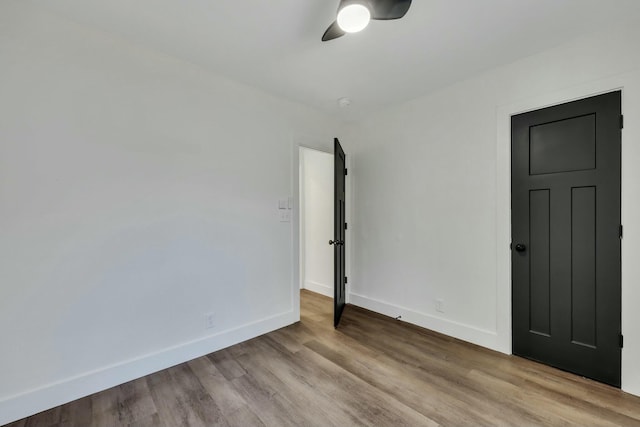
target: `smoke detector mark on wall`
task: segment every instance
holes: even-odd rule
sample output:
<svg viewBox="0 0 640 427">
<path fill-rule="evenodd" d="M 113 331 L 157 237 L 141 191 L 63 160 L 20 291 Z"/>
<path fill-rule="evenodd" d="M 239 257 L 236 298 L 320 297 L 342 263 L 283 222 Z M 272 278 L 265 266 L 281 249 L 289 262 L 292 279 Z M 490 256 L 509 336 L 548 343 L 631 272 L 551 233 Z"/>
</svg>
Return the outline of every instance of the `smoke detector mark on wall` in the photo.
<svg viewBox="0 0 640 427">
<path fill-rule="evenodd" d="M 342 97 L 337 100 L 339 107 L 344 108 L 351 106 L 352 102 L 350 98 L 346 97 Z"/>
</svg>

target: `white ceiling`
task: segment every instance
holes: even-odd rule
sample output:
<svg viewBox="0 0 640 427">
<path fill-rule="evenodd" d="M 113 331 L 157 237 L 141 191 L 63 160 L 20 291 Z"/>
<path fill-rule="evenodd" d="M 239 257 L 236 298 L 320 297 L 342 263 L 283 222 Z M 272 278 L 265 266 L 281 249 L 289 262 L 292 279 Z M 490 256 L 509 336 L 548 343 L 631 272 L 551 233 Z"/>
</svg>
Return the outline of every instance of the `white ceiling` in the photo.
<svg viewBox="0 0 640 427">
<path fill-rule="evenodd" d="M 585 33 L 640 22 L 640 0 L 415 0 L 406 16 L 396 21 L 373 21 L 363 32 L 324 43 L 319 40 L 327 26 L 334 20 L 338 0 L 29 0 L 34 3 L 77 21 L 115 33 L 134 42 L 188 61 L 233 79 L 262 89 L 275 95 L 310 105 L 347 120 L 358 118 L 385 106 L 414 98 L 482 71 L 552 47 Z M 351 107 L 340 110 L 336 101 L 340 96 L 353 99 Z"/>
</svg>

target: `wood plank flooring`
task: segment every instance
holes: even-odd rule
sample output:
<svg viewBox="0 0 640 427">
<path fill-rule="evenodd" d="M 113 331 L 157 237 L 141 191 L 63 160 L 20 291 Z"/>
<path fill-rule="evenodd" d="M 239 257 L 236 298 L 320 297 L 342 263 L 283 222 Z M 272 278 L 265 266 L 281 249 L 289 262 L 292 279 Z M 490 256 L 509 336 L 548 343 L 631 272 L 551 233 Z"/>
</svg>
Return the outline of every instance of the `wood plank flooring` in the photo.
<svg viewBox="0 0 640 427">
<path fill-rule="evenodd" d="M 153 426 L 434 426 L 528 425 L 640 426 L 640 399 L 614 388 L 517 357 L 507 356 L 348 305 L 339 330 L 332 328 L 332 300 L 307 291 L 301 291 L 301 322 L 226 349 L 10 424 L 11 427 L 42 426 L 46 427 Z"/>
</svg>

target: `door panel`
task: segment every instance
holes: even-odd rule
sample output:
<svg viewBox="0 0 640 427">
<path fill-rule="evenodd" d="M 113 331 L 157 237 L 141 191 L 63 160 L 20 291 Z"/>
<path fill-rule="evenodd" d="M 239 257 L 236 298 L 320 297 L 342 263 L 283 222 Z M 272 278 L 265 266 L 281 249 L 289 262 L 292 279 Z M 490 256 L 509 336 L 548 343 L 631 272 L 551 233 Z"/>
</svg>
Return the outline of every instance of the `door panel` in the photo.
<svg viewBox="0 0 640 427">
<path fill-rule="evenodd" d="M 335 148 L 334 173 L 334 238 L 333 242 L 334 248 L 334 327 L 338 327 L 345 304 L 345 240 L 345 189 L 346 159 L 345 154 L 337 138 L 334 138 L 334 144 Z"/>
<path fill-rule="evenodd" d="M 596 205 L 596 187 L 588 187 L 572 188 L 572 219 L 571 223 L 572 249 L 571 299 L 572 303 L 571 322 L 571 343 L 596 347 L 596 279 L 595 275 L 596 259 L 595 237 L 596 225 L 595 211 Z"/>
<path fill-rule="evenodd" d="M 619 345 L 621 293 L 620 288 L 620 142 L 621 92 L 614 92 L 512 117 L 512 244 L 513 353 L 536 360 L 620 387 L 620 349 Z"/>
<path fill-rule="evenodd" d="M 533 190 L 529 192 L 530 200 L 530 272 L 530 330 L 541 334 L 550 335 L 550 226 L 549 219 L 550 193 L 548 189 Z"/>
<path fill-rule="evenodd" d="M 595 113 L 586 116 L 574 117 L 530 127 L 530 175 L 572 171 L 594 169 L 596 156 L 595 149 Z"/>
</svg>

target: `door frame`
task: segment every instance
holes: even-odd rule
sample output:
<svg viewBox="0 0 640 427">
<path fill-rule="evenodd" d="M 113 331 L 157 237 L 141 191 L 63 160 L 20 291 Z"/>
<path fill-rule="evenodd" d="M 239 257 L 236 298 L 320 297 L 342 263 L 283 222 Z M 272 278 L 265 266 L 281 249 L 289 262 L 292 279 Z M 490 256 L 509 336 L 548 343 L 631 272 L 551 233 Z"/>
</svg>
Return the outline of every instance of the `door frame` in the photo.
<svg viewBox="0 0 640 427">
<path fill-rule="evenodd" d="M 292 270 L 291 290 L 292 312 L 292 322 L 298 322 L 300 318 L 300 298 L 301 264 L 302 260 L 300 252 L 300 203 L 299 196 L 300 176 L 299 172 L 300 168 L 299 148 L 302 147 L 330 153 L 334 152 L 334 136 L 304 135 L 293 135 L 291 147 L 292 163 L 291 177 L 292 176 L 290 193 L 293 201 L 291 224 Z M 347 175 L 346 184 L 346 202 L 345 218 L 346 222 L 350 223 L 352 200 L 351 181 Z M 352 245 L 348 245 L 345 255 L 345 272 L 350 278 Z M 346 156 L 346 166 L 349 170 L 351 162 L 347 146 L 343 145 Z M 346 303 L 350 301 L 349 282 L 346 286 Z M 351 229 L 345 230 L 345 236 L 349 236 Z M 333 237 L 328 236 L 328 240 Z"/>
<path fill-rule="evenodd" d="M 507 354 L 512 354 L 512 311 L 511 296 L 512 288 L 511 251 L 510 246 L 511 240 L 511 116 L 619 90 L 622 92 L 622 115 L 625 111 L 625 83 L 629 80 L 623 75 L 604 79 L 522 100 L 497 107 L 496 182 L 496 289 L 497 308 L 496 316 L 497 350 Z M 624 200 L 625 198 L 624 173 L 625 166 L 624 162 L 625 132 L 622 132 L 621 197 L 621 222 L 625 222 Z M 624 302 L 626 284 L 624 272 L 625 257 L 624 238 L 621 243 L 622 278 L 621 282 L 623 301 Z M 622 348 L 622 380 L 624 388 L 625 356 Z M 625 307 L 623 303 L 622 310 L 622 333 L 625 333 Z"/>
</svg>

